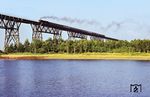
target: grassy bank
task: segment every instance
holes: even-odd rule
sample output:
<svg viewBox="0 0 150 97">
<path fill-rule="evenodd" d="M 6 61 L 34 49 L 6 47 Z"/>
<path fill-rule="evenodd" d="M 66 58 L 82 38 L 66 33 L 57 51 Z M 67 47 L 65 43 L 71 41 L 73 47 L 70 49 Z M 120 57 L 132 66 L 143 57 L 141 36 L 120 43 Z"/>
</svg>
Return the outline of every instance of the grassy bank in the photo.
<svg viewBox="0 0 150 97">
<path fill-rule="evenodd" d="M 2 54 L 0 55 L 0 59 L 97 59 L 112 60 L 150 60 L 150 53 L 91 53 L 75 54 L 40 54 L 24 53 L 15 53 L 11 54 Z"/>
</svg>

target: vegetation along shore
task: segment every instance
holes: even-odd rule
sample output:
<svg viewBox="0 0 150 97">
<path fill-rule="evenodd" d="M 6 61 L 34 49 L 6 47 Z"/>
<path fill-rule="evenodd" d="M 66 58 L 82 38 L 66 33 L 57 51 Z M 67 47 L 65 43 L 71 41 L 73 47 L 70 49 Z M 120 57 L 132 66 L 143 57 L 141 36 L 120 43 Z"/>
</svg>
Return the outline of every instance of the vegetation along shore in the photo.
<svg viewBox="0 0 150 97">
<path fill-rule="evenodd" d="M 44 41 L 36 40 L 34 40 L 30 43 L 27 39 L 23 44 L 21 43 L 17 45 L 12 44 L 6 48 L 5 47 L 5 52 L 1 53 L 0 56 L 1 59 L 109 59 L 132 60 L 150 60 L 150 40 L 142 40 L 122 41 L 114 41 L 106 40 L 108 41 L 98 40 L 71 40 L 53 39 L 50 38 Z"/>
</svg>

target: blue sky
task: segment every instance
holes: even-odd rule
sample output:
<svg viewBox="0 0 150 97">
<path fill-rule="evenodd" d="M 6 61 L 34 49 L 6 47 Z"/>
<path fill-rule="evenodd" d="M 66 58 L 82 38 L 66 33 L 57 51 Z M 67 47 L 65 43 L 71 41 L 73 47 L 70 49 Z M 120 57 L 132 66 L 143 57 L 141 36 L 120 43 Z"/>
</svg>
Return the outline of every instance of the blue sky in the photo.
<svg viewBox="0 0 150 97">
<path fill-rule="evenodd" d="M 107 36 L 114 37 L 120 39 L 126 40 L 139 39 L 150 39 L 150 13 L 149 9 L 150 9 L 149 3 L 150 5 L 150 0 L 73 0 L 21 0 L 1 0 L 0 5 L 0 13 L 31 19 L 36 20 L 43 16 L 51 16 L 64 17 L 75 18 L 83 20 L 87 20 L 91 21 L 92 20 L 96 21 L 100 24 L 99 25 L 77 24 L 79 23 L 70 24 L 66 22 L 62 21 L 53 21 L 55 22 L 72 26 L 92 31 L 95 31 L 99 33 L 103 34 Z M 22 43 L 27 37 L 30 41 L 31 40 L 32 34 L 31 28 L 29 25 L 25 25 L 23 24 L 20 29 L 20 33 L 21 41 Z M 0 42 L 2 45 L 0 46 L 1 50 L 3 48 L 4 36 L 4 30 L 0 30 L 1 35 L 0 36 L 0 37 L 3 41 Z M 100 28 L 108 28 L 106 27 L 110 27 L 110 28 L 106 30 Z M 115 24 L 119 24 L 120 23 L 119 29 Z M 44 37 L 48 38 L 48 35 L 44 35 Z"/>
</svg>

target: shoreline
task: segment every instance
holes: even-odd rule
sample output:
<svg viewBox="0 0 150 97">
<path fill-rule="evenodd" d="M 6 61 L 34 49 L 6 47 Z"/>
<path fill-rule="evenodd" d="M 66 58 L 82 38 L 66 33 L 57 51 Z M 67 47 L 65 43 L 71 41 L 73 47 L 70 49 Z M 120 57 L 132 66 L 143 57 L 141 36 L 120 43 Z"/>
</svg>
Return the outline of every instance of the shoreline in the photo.
<svg viewBox="0 0 150 97">
<path fill-rule="evenodd" d="M 75 54 L 38 54 L 22 53 L 15 53 L 17 54 L 13 53 L 15 54 L 4 54 L 0 55 L 0 59 L 4 59 L 9 60 L 7 59 L 23 60 L 47 60 L 51 59 L 66 60 L 150 60 L 150 53 L 135 53 L 131 54 L 127 53 L 91 53 Z"/>
</svg>

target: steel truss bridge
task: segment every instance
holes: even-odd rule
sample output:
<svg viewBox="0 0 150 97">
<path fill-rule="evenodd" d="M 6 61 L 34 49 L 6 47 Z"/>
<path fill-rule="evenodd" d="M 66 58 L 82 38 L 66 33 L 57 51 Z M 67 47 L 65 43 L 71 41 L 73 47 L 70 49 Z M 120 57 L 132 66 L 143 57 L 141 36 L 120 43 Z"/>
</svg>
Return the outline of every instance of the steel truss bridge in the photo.
<svg viewBox="0 0 150 97">
<path fill-rule="evenodd" d="M 80 29 L 64 25 L 54 23 L 47 21 L 42 20 L 36 21 L 31 20 L 27 19 L 20 18 L 18 17 L 10 16 L 2 14 L 0 14 L 0 27 L 1 29 L 5 29 L 5 35 L 4 48 L 8 47 L 10 44 L 12 42 L 18 45 L 20 40 L 19 35 L 19 29 L 22 23 L 26 24 L 30 24 L 33 32 L 32 35 L 32 39 L 35 39 L 42 40 L 42 33 L 44 33 L 53 34 L 53 38 L 60 39 L 62 35 L 62 31 L 63 31 L 67 32 L 68 36 L 68 39 L 76 38 L 85 39 L 89 36 L 91 40 L 100 40 L 104 39 L 113 40 L 117 41 L 118 39 L 113 38 L 109 37 L 107 37 L 104 35 L 93 32 Z"/>
</svg>

